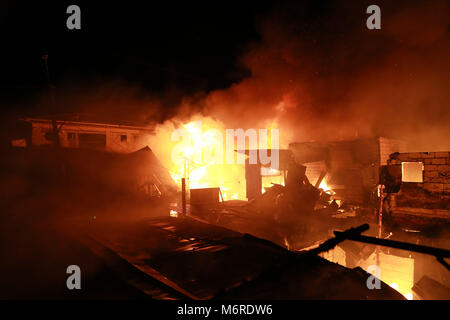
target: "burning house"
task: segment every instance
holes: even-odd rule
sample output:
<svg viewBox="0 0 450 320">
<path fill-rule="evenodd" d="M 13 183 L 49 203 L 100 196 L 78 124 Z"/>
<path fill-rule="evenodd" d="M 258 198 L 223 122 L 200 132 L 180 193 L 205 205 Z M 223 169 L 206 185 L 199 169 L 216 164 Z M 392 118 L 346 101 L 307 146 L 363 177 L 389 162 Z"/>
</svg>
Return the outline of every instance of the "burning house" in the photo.
<svg viewBox="0 0 450 320">
<path fill-rule="evenodd" d="M 406 151 L 406 145 L 403 141 L 381 137 L 376 137 L 368 139 L 348 140 L 340 141 L 296 142 L 288 144 L 290 149 L 276 150 L 279 154 L 279 168 L 275 169 L 263 164 L 259 160 L 253 165 L 247 160 L 245 167 L 247 198 L 251 199 L 261 194 L 263 178 L 266 182 L 285 183 L 290 161 L 306 167 L 306 176 L 311 183 L 327 191 L 332 190 L 334 198 L 349 203 L 360 205 L 367 203 L 370 199 L 371 194 L 380 182 L 380 167 L 386 165 L 391 153 Z M 238 150 L 237 152 L 248 154 L 252 151 L 246 150 Z M 274 152 L 272 149 L 265 152 Z"/>
<path fill-rule="evenodd" d="M 310 181 L 318 186 L 323 182 L 322 186 L 327 189 L 333 191 L 333 197 L 348 203 L 359 205 L 367 204 L 370 200 L 371 195 L 380 183 L 380 166 L 386 165 L 391 153 L 405 151 L 406 145 L 403 141 L 381 137 L 345 141 L 323 142 L 291 143 L 290 147 L 297 162 L 307 166 L 306 174 Z M 322 177 L 323 181 L 319 181 Z"/>
</svg>

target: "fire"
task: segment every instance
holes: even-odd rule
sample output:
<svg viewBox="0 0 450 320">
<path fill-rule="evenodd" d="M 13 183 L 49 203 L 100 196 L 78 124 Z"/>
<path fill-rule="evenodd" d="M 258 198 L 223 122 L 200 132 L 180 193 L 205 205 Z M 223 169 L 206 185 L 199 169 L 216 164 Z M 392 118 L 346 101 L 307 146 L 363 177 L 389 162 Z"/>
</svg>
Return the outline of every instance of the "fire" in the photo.
<svg viewBox="0 0 450 320">
<path fill-rule="evenodd" d="M 325 179 L 323 179 L 319 186 L 319 188 L 323 190 L 325 192 L 332 195 L 336 193 L 330 188 L 330 187 L 327 183 Z"/>
<path fill-rule="evenodd" d="M 226 150 L 226 127 L 219 121 L 206 117 L 194 117 L 189 122 L 182 124 L 169 122 L 157 127 L 155 136 L 147 142 L 166 167 L 174 180 L 180 187 L 182 178 L 186 179 L 187 188 L 220 187 L 223 200 L 246 200 L 245 165 L 236 163 L 228 164 L 227 153 L 231 150 Z M 263 187 L 270 187 L 272 183 L 284 184 L 282 174 L 274 171 L 268 173 L 268 176 L 263 176 Z M 265 122 L 266 129 L 276 129 L 278 125 L 276 121 Z M 271 145 L 271 135 L 267 135 L 267 145 Z M 231 152 L 236 160 L 236 155 L 234 147 Z"/>
<path fill-rule="evenodd" d="M 245 199 L 245 173 L 243 165 L 233 164 L 224 164 L 224 156 L 225 152 L 222 140 L 225 132 L 224 126 L 220 122 L 207 118 L 201 118 L 201 121 L 195 120 L 178 127 L 180 128 L 171 127 L 172 131 L 180 129 L 186 134 L 183 139 L 174 143 L 173 140 L 167 142 L 166 149 L 171 149 L 171 152 L 165 150 L 166 155 L 170 155 L 170 159 L 165 158 L 164 162 L 172 177 L 180 187 L 181 185 L 181 179 L 186 177 L 186 183 L 188 188 L 196 188 L 221 187 L 222 198 L 225 200 Z M 167 133 L 165 139 L 170 138 Z"/>
</svg>

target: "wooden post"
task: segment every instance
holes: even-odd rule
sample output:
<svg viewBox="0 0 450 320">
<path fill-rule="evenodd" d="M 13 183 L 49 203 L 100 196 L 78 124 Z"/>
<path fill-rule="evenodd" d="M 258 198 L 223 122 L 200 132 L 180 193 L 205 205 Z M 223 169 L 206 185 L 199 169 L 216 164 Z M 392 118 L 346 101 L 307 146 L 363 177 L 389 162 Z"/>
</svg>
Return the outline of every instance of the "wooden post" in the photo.
<svg viewBox="0 0 450 320">
<path fill-rule="evenodd" d="M 378 195 L 380 200 L 379 204 L 378 219 L 378 238 L 381 239 L 382 237 L 382 223 L 383 215 L 382 217 L 383 210 L 384 190 L 385 186 L 383 185 L 379 185 L 378 188 Z M 380 265 L 380 254 L 379 256 L 381 249 L 379 245 L 376 248 L 376 263 L 379 268 Z"/>
</svg>

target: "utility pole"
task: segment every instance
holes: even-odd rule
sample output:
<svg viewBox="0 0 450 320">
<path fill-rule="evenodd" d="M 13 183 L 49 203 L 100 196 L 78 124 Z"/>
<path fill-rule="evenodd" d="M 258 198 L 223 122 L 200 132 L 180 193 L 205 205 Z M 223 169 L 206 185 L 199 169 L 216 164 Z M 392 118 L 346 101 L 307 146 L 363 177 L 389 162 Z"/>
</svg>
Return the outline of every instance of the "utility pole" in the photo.
<svg viewBox="0 0 450 320">
<path fill-rule="evenodd" d="M 56 104 L 54 92 L 54 87 L 51 83 L 50 78 L 48 64 L 48 54 L 44 54 L 42 57 L 45 67 L 47 81 L 50 98 L 50 102 L 53 115 L 52 116 L 52 135 L 55 146 L 58 147 L 60 146 L 59 134 L 59 130 L 57 126 L 56 115 Z"/>
</svg>

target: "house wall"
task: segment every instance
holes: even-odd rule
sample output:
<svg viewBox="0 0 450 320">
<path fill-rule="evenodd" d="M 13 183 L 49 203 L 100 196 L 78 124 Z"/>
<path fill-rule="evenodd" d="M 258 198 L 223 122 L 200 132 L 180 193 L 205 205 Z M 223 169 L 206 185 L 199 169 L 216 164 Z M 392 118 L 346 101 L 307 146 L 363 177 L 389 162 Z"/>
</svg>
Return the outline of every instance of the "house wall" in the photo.
<svg viewBox="0 0 450 320">
<path fill-rule="evenodd" d="M 372 139 L 362 139 L 351 141 L 346 141 L 337 143 L 333 143 L 330 147 L 330 164 L 332 172 L 337 176 L 344 171 L 347 178 L 346 180 L 352 180 L 352 185 L 355 186 L 360 185 L 366 188 L 371 188 L 378 184 L 378 170 L 380 161 L 379 156 L 379 142 L 377 137 Z"/>
<path fill-rule="evenodd" d="M 388 194 L 384 203 L 384 211 L 389 224 L 402 226 L 404 228 L 418 230 L 444 227 L 450 223 L 450 152 L 416 152 L 412 153 L 393 153 L 388 161 L 386 181 L 389 182 L 387 190 Z M 402 162 L 422 162 L 424 166 L 423 175 L 423 182 L 406 182 L 402 181 Z"/>
<path fill-rule="evenodd" d="M 379 149 L 380 165 L 387 165 L 388 160 L 390 159 L 390 155 L 397 152 L 401 153 L 405 153 L 407 151 L 407 147 L 405 142 L 400 140 L 384 138 L 385 137 L 380 137 L 379 140 Z"/>
<path fill-rule="evenodd" d="M 76 148 L 83 147 L 80 143 L 79 134 L 100 134 L 105 135 L 106 142 L 104 147 L 97 147 L 97 149 L 101 149 L 109 152 L 124 153 L 134 152 L 146 146 L 146 137 L 150 134 L 144 130 L 115 126 L 88 124 L 70 124 L 64 123 L 59 132 L 60 145 L 63 147 Z M 52 132 L 52 125 L 50 121 L 46 122 L 32 122 L 32 145 L 39 146 L 52 144 L 52 141 L 46 138 L 46 133 Z M 127 136 L 124 140 L 122 136 Z M 61 125 L 59 122 L 57 126 Z"/>
</svg>

